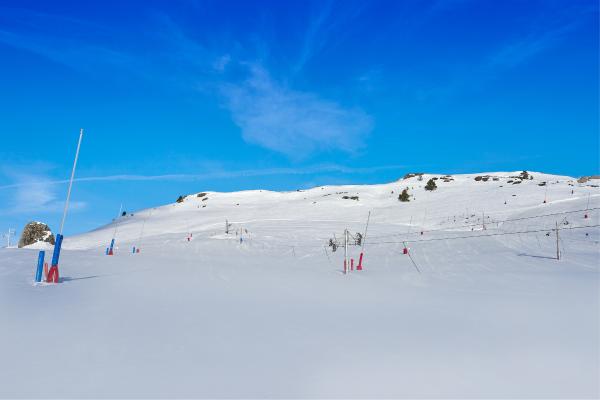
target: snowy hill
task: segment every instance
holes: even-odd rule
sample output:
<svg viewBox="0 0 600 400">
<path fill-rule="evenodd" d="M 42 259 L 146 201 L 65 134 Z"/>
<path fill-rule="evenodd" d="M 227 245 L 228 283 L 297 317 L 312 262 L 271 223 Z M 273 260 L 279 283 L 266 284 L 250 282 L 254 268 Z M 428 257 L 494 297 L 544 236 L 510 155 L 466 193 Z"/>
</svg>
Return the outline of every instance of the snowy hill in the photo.
<svg viewBox="0 0 600 400">
<path fill-rule="evenodd" d="M 600 201 L 600 190 L 591 182 L 580 184 L 570 177 L 531 172 L 532 179 L 517 179 L 521 171 L 452 176 L 444 181 L 441 175 L 427 174 L 380 185 L 324 186 L 306 190 L 282 193 L 260 190 L 227 193 L 205 192 L 187 195 L 183 202 L 140 211 L 86 234 L 66 239 L 64 247 L 70 249 L 87 249 L 107 246 L 114 234 L 122 245 L 142 245 L 144 241 L 161 236 L 179 234 L 182 241 L 191 233 L 193 237 L 220 238 L 219 234 L 224 234 L 226 220 L 232 224 L 232 232 L 241 227 L 249 232 L 249 236 L 257 241 L 267 234 L 269 243 L 289 242 L 292 237 L 303 235 L 303 241 L 322 243 L 334 232 L 347 227 L 354 232 L 364 230 L 368 212 L 372 212 L 371 225 L 372 235 L 403 232 L 412 227 L 413 232 L 432 229 L 447 229 L 451 231 L 462 231 L 475 225 L 475 230 L 483 229 L 482 218 L 491 223 L 522 214 L 543 214 L 554 211 L 584 209 Z M 410 201 L 403 203 L 397 197 L 404 188 L 409 188 Z M 437 189 L 433 191 L 424 190 L 427 181 L 432 178 L 436 179 Z M 490 177 L 486 180 L 475 181 L 476 177 Z"/>
<path fill-rule="evenodd" d="M 600 190 L 595 179 L 580 184 L 573 178 L 532 172 L 525 180 L 519 171 L 448 176 L 427 174 L 380 185 L 330 186 L 283 193 L 260 190 L 226 193 L 211 192 L 190 194 L 181 202 L 132 213 L 94 231 L 65 239 L 60 269 L 63 282 L 56 286 L 32 285 L 37 251 L 0 249 L 0 326 L 7 327 L 0 335 L 0 397 L 397 397 L 599 397 L 600 364 L 600 306 L 598 302 L 600 262 Z M 364 251 L 364 270 L 343 274 L 343 230 L 364 234 L 369 211 L 370 219 Z M 357 264 L 361 248 L 352 240 L 348 254 Z M 103 255 L 113 236 L 117 246 L 114 257 Z M 399 202 L 398 195 L 408 187 L 410 202 Z M 436 191 L 424 190 L 426 183 L 435 177 Z M 341 246 L 334 252 L 329 239 Z"/>
</svg>

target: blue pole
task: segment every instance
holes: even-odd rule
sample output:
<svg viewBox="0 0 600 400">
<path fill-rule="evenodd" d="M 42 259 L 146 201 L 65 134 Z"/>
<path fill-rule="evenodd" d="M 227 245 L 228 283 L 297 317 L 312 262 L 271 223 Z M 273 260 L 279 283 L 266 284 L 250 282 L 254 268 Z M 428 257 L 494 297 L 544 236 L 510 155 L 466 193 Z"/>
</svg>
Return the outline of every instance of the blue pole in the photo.
<svg viewBox="0 0 600 400">
<path fill-rule="evenodd" d="M 45 254 L 45 250 L 44 252 L 43 250 L 39 252 L 38 261 L 35 279 L 35 282 L 39 283 L 42 279 L 43 266 L 44 262 Z"/>
<path fill-rule="evenodd" d="M 111 241 L 110 248 L 110 250 L 113 250 L 114 246 L 115 240 L 114 237 Z"/>
<path fill-rule="evenodd" d="M 52 260 L 51 266 L 58 266 L 60 253 L 63 239 L 63 235 L 59 233 L 56 237 L 55 245 Z"/>
<path fill-rule="evenodd" d="M 133 246 L 132 251 L 132 252 L 134 255 L 136 250 L 135 246 Z"/>
</svg>

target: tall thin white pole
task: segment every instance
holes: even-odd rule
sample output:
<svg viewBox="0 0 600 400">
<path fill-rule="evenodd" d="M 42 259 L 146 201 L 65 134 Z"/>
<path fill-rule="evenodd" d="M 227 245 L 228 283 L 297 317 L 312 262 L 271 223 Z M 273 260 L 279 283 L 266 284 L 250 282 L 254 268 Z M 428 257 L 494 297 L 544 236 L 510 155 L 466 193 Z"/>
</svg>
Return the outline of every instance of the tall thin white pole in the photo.
<svg viewBox="0 0 600 400">
<path fill-rule="evenodd" d="M 586 210 L 589 210 L 590 199 L 591 193 L 588 193 L 588 197 L 587 202 Z"/>
<path fill-rule="evenodd" d="M 560 260 L 560 256 L 559 239 L 559 226 L 557 221 L 556 223 L 556 259 L 559 260 Z"/>
<path fill-rule="evenodd" d="M 83 136 L 83 129 L 80 129 L 80 133 L 75 157 L 69 184 L 68 191 L 62 218 L 59 235 L 63 235 L 63 231 L 69 204 L 72 188 L 76 167 L 79 155 L 82 140 Z"/>
<path fill-rule="evenodd" d="M 367 235 L 368 228 L 370 220 L 370 217 L 371 211 L 369 211 L 367 221 L 365 228 L 364 234 L 362 238 L 361 245 L 361 252 L 364 252 L 365 243 Z"/>
<path fill-rule="evenodd" d="M 5 235 L 7 239 L 7 248 L 10 248 L 10 241 L 11 235 L 15 234 L 14 233 L 14 230 L 10 228 L 9 227 L 7 234 L 5 234 Z"/>
<path fill-rule="evenodd" d="M 348 255 L 348 231 L 347 228 L 344 232 L 344 259 L 345 273 L 349 272 Z"/>
<path fill-rule="evenodd" d="M 115 220 L 115 228 L 113 234 L 113 240 L 114 238 L 115 240 L 117 231 L 119 219 L 121 218 L 123 209 L 123 204 L 121 203 L 118 215 L 116 219 Z"/>
<path fill-rule="evenodd" d="M 140 233 L 140 235 L 137 244 L 137 252 L 139 252 L 141 247 L 142 247 L 142 241 L 143 239 L 145 226 L 147 221 L 152 215 L 152 213 L 154 209 L 150 209 L 149 213 L 145 216 Z M 135 247 L 134 245 L 134 249 L 135 251 Z"/>
</svg>

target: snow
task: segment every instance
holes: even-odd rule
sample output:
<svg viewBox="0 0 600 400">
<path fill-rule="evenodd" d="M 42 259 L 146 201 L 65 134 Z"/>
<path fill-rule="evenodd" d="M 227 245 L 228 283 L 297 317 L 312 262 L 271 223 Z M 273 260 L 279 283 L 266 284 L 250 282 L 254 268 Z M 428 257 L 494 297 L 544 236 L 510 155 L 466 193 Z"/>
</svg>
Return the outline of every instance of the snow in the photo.
<svg viewBox="0 0 600 400">
<path fill-rule="evenodd" d="M 431 175 L 382 185 L 317 187 L 309 190 L 280 193 L 261 190 L 229 193 L 208 192 L 202 199 L 190 194 L 183 203 L 142 210 L 86 234 L 65 238 L 60 268 L 62 282 L 58 285 L 33 285 L 37 250 L 0 249 L 0 397 L 249 397 L 538 398 L 592 398 L 600 396 L 599 227 L 570 229 L 600 224 L 600 191 L 589 182 L 583 185 L 568 177 L 531 173 L 535 178 L 515 185 L 506 183 L 515 172 L 454 175 L 452 183 L 437 180 L 438 190 L 428 193 L 423 188 Z M 325 244 L 334 234 L 341 239 L 344 228 L 363 233 L 369 210 L 371 214 L 363 271 L 342 274 L 343 248 L 334 253 Z M 116 229 L 117 252 L 113 257 L 103 255 Z M 556 261 L 555 223 L 560 223 L 561 261 Z M 405 204 L 396 199 L 406 186 L 416 198 Z M 499 176 L 500 181 L 474 182 L 476 175 Z M 420 273 L 402 251 L 405 241 Z M 358 259 L 359 247 L 350 246 L 351 257 Z M 232 225 L 229 235 L 224 234 L 226 218 Z M 359 196 L 359 201 L 342 199 L 343 195 Z M 142 249 L 138 255 L 130 253 L 133 245 Z"/>
<path fill-rule="evenodd" d="M 52 251 L 54 247 L 54 245 L 44 241 L 38 241 L 31 244 L 32 245 L 25 246 L 25 248 L 35 250 L 45 250 Z"/>
</svg>

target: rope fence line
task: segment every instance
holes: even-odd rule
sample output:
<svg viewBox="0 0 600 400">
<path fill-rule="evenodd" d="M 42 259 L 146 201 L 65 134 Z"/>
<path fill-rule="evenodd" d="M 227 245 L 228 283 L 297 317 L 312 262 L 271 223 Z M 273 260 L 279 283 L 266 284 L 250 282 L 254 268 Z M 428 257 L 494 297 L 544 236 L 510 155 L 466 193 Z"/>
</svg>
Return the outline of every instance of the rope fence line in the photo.
<svg viewBox="0 0 600 400">
<path fill-rule="evenodd" d="M 557 230 L 554 228 L 548 228 L 544 229 L 510 232 L 506 232 L 494 233 L 482 235 L 472 235 L 453 237 L 434 238 L 426 239 L 414 240 L 392 241 L 387 241 L 373 242 L 371 243 L 387 244 L 391 244 L 414 243 L 436 241 L 444 240 L 448 240 L 467 239 L 474 238 L 489 237 L 509 235 L 546 232 Z M 565 230 L 569 230 L 590 228 L 599 227 L 600 223 L 595 225 L 590 225 L 576 226 L 564 228 L 560 228 L 561 231 Z"/>
<path fill-rule="evenodd" d="M 553 227 L 551 228 L 547 228 L 509 232 L 502 232 L 476 235 L 454 236 L 447 236 L 438 238 L 420 239 L 409 240 L 409 239 L 394 241 L 370 241 L 370 245 L 402 244 L 409 243 L 416 243 L 448 240 L 469 239 L 478 238 L 493 237 L 509 235 L 516 235 L 536 233 L 546 233 L 557 230 Z M 293 245 L 282 243 L 269 242 L 253 239 L 255 243 L 259 244 L 263 243 L 272 248 L 274 247 L 290 249 L 295 248 L 304 248 L 319 249 L 324 247 L 323 243 L 314 245 L 306 244 L 299 244 Z M 600 224 L 595 224 L 593 225 L 585 225 L 560 228 L 559 231 L 582 229 L 600 227 Z M 590 240 L 589 242 L 599 242 L 596 240 Z M 570 241 L 574 239 L 566 239 Z M 588 242 L 584 240 L 580 240 L 584 242 Z"/>
<path fill-rule="evenodd" d="M 556 216 L 559 215 L 564 215 L 597 210 L 600 210 L 600 207 L 594 207 L 594 208 L 574 210 L 561 212 L 538 215 L 523 217 L 515 218 L 511 218 L 503 220 L 491 220 L 488 222 L 484 222 L 490 224 L 503 224 L 508 222 L 512 222 L 532 219 Z M 400 236 L 420 234 L 420 232 L 426 233 L 442 231 L 447 231 L 451 229 L 461 228 L 478 227 L 484 226 L 482 222 L 470 224 L 450 227 L 437 228 L 433 229 L 425 229 L 414 232 L 400 233 L 385 235 L 371 236 L 371 238 L 382 238 Z"/>
<path fill-rule="evenodd" d="M 494 231 L 496 232 L 481 234 L 471 234 L 459 236 L 448 236 L 454 233 L 458 234 L 463 232 L 452 229 L 465 228 L 484 225 L 481 223 L 465 225 L 423 230 L 419 230 L 415 232 L 395 233 L 383 235 L 370 236 L 370 244 L 375 245 L 399 244 L 454 240 L 527 234 L 542 233 L 546 233 L 556 231 L 554 226 L 550 227 L 530 229 L 528 225 L 525 230 L 515 231 L 502 231 L 498 232 L 498 228 L 489 228 L 485 231 Z M 293 238 L 285 239 L 279 241 L 266 239 L 262 239 L 258 236 L 248 234 L 247 238 L 250 246 L 258 245 L 264 248 L 284 248 L 295 254 L 295 249 L 320 249 L 324 247 L 328 260 L 329 256 L 326 247 L 328 245 L 323 243 L 327 238 L 315 238 L 310 240 L 315 244 L 299 244 L 295 242 Z M 586 212 L 600 210 L 600 206 L 582 209 L 572 210 L 514 218 L 510 218 L 503 220 L 486 222 L 488 224 L 503 224 L 513 222 Z M 421 233 L 441 232 L 443 231 L 448 233 L 442 237 L 438 237 L 423 239 L 408 239 L 408 237 Z M 599 227 L 600 223 L 595 225 L 567 226 L 559 228 L 560 231 L 582 229 Z M 561 240 L 586 242 L 592 244 L 597 244 L 599 240 L 588 240 L 565 238 L 561 238 Z M 403 238 L 396 240 L 378 240 L 376 239 L 396 238 Z M 219 232 L 210 232 L 211 235 Z M 539 245 L 539 238 L 536 236 Z M 485 232 L 479 230 L 476 232 Z"/>
</svg>

